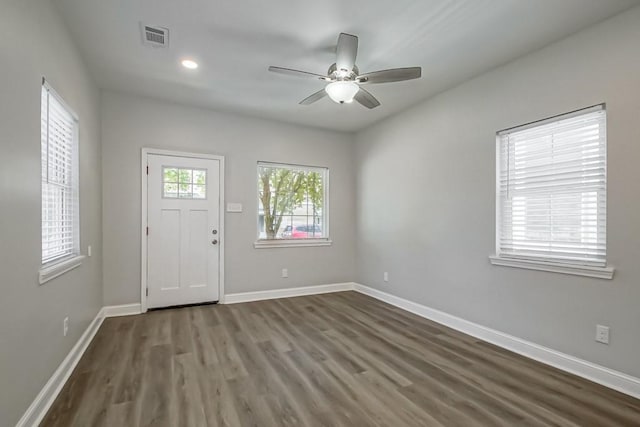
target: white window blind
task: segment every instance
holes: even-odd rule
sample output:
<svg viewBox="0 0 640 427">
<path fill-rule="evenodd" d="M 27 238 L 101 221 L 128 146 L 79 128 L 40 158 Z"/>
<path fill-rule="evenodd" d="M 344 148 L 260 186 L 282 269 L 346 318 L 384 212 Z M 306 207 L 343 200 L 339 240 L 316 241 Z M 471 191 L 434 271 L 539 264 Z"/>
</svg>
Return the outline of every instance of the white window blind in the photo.
<svg viewBox="0 0 640 427">
<path fill-rule="evenodd" d="M 497 253 L 498 257 L 526 259 L 584 265 L 606 266 L 606 111 L 602 105 L 583 110 L 498 133 L 498 164 L 497 187 L 498 196 Z"/>
<path fill-rule="evenodd" d="M 74 115 L 46 82 L 42 85 L 41 102 L 41 136 L 42 194 L 42 264 L 48 264 L 79 253 L 79 225 L 77 128 L 77 121 Z"/>
</svg>

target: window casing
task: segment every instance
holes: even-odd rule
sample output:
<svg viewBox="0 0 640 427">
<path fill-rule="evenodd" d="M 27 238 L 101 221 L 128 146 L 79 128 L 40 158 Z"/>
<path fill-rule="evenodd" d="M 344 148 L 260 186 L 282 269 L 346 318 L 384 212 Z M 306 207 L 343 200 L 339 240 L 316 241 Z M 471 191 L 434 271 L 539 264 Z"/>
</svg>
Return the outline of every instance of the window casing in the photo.
<svg viewBox="0 0 640 427">
<path fill-rule="evenodd" d="M 43 82 L 41 94 L 41 187 L 42 209 L 42 265 L 45 267 L 64 262 L 80 253 L 78 157 L 78 121 L 75 115 L 64 102 L 47 83 Z"/>
<path fill-rule="evenodd" d="M 606 113 L 604 104 L 586 109 L 500 132 L 497 136 L 497 215 L 496 258 L 507 260 L 527 260 L 536 263 L 551 263 L 570 266 L 583 266 L 587 269 L 606 266 Z M 589 269 L 577 274 L 591 275 Z M 521 266 L 495 262 L 500 265 Z"/>
<path fill-rule="evenodd" d="M 308 246 L 315 242 L 320 243 L 328 241 L 329 232 L 328 227 L 328 168 L 263 162 L 259 162 L 257 167 L 258 207 L 258 243 L 263 242 L 279 243 L 290 245 Z"/>
</svg>

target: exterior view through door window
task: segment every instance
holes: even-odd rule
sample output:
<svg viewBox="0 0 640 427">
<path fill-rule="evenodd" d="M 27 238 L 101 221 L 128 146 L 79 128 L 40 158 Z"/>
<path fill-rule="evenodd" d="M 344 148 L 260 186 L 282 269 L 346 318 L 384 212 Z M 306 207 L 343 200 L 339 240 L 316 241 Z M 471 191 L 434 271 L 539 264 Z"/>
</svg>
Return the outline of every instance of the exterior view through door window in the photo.
<svg viewBox="0 0 640 427">
<path fill-rule="evenodd" d="M 327 200 L 328 168 L 258 162 L 258 240 L 267 240 L 308 241 L 314 239 L 327 239 L 328 235 Z"/>
<path fill-rule="evenodd" d="M 173 167 L 163 167 L 163 198 L 170 198 L 206 199 L 206 170 L 196 169 L 189 169 Z"/>
</svg>

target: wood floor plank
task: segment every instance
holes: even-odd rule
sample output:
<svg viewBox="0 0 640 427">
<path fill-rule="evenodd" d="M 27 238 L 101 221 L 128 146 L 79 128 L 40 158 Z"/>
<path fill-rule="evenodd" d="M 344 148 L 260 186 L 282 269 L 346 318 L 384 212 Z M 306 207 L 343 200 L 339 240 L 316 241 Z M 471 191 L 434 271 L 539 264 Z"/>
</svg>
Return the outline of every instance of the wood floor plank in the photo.
<svg viewBox="0 0 640 427">
<path fill-rule="evenodd" d="M 266 305 L 267 306 L 268 314 L 275 322 L 279 331 L 281 331 L 288 340 L 294 347 L 302 350 L 316 361 L 321 362 L 328 359 L 328 355 L 301 330 L 297 327 L 297 323 L 301 321 L 298 317 L 290 317 L 286 310 L 282 310 L 277 301 L 268 301 Z"/>
<path fill-rule="evenodd" d="M 342 352 L 335 344 L 332 340 L 326 338 L 321 331 L 328 329 L 324 324 L 316 322 L 314 317 L 308 314 L 295 303 L 296 297 L 291 299 L 281 300 L 277 301 L 282 308 L 289 309 L 290 314 L 295 320 L 295 327 L 308 339 L 312 340 L 315 345 L 320 347 L 323 351 L 330 358 L 345 368 L 348 372 L 353 373 L 365 372 L 365 368 L 350 354 Z"/>
<path fill-rule="evenodd" d="M 44 419 L 41 426 L 261 426 L 435 426 L 640 426 L 640 401 L 508 351 L 358 293 L 346 292 L 232 305 L 212 305 L 152 311 L 143 315 L 106 319 Z"/>
<path fill-rule="evenodd" d="M 250 379 L 246 377 L 240 377 L 228 381 L 228 384 L 237 414 L 240 421 L 240 426 L 255 427 L 268 426 L 276 426 L 280 425 L 275 419 L 271 408 L 265 401 L 263 396 L 259 395 L 256 392 Z"/>
<path fill-rule="evenodd" d="M 141 398 L 141 408 L 137 423 L 140 426 L 170 426 L 174 425 L 177 418 L 175 405 L 173 379 L 173 356 L 174 350 L 172 344 L 163 344 L 150 347 L 148 354 L 147 363 L 144 370 L 143 388 Z"/>
<path fill-rule="evenodd" d="M 192 338 L 192 325 L 189 314 L 191 310 L 173 309 L 170 312 L 170 326 L 171 342 L 175 356 L 176 355 L 194 352 Z"/>
<path fill-rule="evenodd" d="M 248 374 L 236 349 L 232 344 L 232 340 L 231 337 L 224 326 L 220 324 L 211 328 L 209 335 L 212 345 L 212 351 L 216 351 L 216 356 L 219 362 L 217 366 L 219 367 L 226 378 L 231 379 L 248 376 Z"/>
<path fill-rule="evenodd" d="M 137 424 L 136 420 L 135 403 L 136 402 L 130 401 L 110 405 L 107 409 L 106 426 L 128 426 Z"/>
<path fill-rule="evenodd" d="M 354 375 L 358 381 L 366 391 L 378 396 L 378 400 L 384 406 L 386 410 L 398 417 L 398 423 L 403 425 L 412 426 L 421 426 L 425 425 L 436 426 L 444 426 L 436 418 L 431 416 L 428 411 L 412 402 L 400 393 L 394 383 L 390 382 L 375 372 L 368 371 L 363 373 Z"/>
<path fill-rule="evenodd" d="M 289 359 L 275 349 L 275 347 L 268 341 L 258 345 L 273 369 L 273 373 L 286 387 L 289 391 L 289 395 L 296 398 L 291 401 L 295 403 L 297 412 L 300 413 L 308 425 L 314 425 L 321 419 L 325 418 L 324 414 L 330 411 L 330 407 L 325 400 L 320 397 L 314 391 L 293 366 Z M 316 422 L 309 422 L 312 420 Z"/>
<path fill-rule="evenodd" d="M 42 426 L 61 427 L 72 426 L 74 420 L 78 414 L 80 403 L 88 386 L 91 376 L 91 372 L 74 372 L 65 385 L 56 400 L 54 405 L 48 412 L 41 423 Z"/>
<path fill-rule="evenodd" d="M 74 425 L 90 425 L 98 427 L 108 425 L 107 414 L 108 410 L 111 405 L 118 381 L 128 369 L 125 356 L 131 352 L 131 342 L 128 338 L 133 327 L 133 323 L 128 318 L 113 318 L 106 321 L 113 339 L 108 345 L 104 342 L 100 349 L 100 363 L 90 377 L 89 383 L 84 393 L 73 422 Z"/>
<path fill-rule="evenodd" d="M 281 352 L 287 352 L 292 350 L 292 346 L 286 335 L 281 331 L 276 323 L 265 310 L 265 304 L 260 304 L 257 309 L 257 313 L 253 313 L 254 320 L 262 323 L 265 330 L 264 333 L 269 337 L 272 344 Z"/>
<path fill-rule="evenodd" d="M 189 320 L 191 324 L 192 342 L 192 347 L 197 361 L 202 367 L 206 367 L 210 365 L 217 365 L 219 361 L 216 352 L 212 351 L 213 345 L 209 331 L 210 326 L 208 326 L 207 320 L 203 312 L 202 307 L 194 307 L 194 310 L 189 311 Z"/>
<path fill-rule="evenodd" d="M 207 425 L 214 427 L 229 427 L 241 425 L 233 402 L 232 393 L 220 367 L 214 365 L 210 365 L 199 373 L 198 378 Z"/>
<path fill-rule="evenodd" d="M 178 424 L 187 427 L 194 427 L 206 425 L 206 416 L 204 410 L 204 402 L 198 380 L 198 366 L 194 355 L 190 353 L 186 353 L 173 356 L 173 378 L 174 396 L 176 408 L 176 414 L 175 418 Z"/>
</svg>

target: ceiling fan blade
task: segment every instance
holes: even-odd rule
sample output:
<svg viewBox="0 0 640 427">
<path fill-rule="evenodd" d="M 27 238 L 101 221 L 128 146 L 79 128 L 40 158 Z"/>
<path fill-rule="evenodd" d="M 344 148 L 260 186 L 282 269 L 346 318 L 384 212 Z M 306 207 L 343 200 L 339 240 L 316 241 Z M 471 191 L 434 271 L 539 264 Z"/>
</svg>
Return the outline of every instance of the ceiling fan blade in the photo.
<svg viewBox="0 0 640 427">
<path fill-rule="evenodd" d="M 336 64 L 336 68 L 339 70 L 343 70 L 350 73 L 354 69 L 357 54 L 358 44 L 358 37 L 344 33 L 340 33 L 336 50 L 337 55 Z"/>
<path fill-rule="evenodd" d="M 421 77 L 421 67 L 411 67 L 407 68 L 400 68 L 377 71 L 360 75 L 356 80 L 360 83 L 365 83 L 372 84 L 394 82 L 416 79 Z"/>
<path fill-rule="evenodd" d="M 354 97 L 354 99 L 367 108 L 372 109 L 378 107 L 380 103 L 373 95 L 361 87 Z"/>
<path fill-rule="evenodd" d="M 308 97 L 302 100 L 299 104 L 302 105 L 309 105 L 321 99 L 327 95 L 327 94 L 324 88 L 319 91 L 314 93 Z"/>
<path fill-rule="evenodd" d="M 326 76 L 321 75 L 304 71 L 297 70 L 279 67 L 271 66 L 268 69 L 269 71 L 281 74 L 289 75 L 299 77 L 312 78 L 327 81 L 331 80 Z"/>
</svg>

